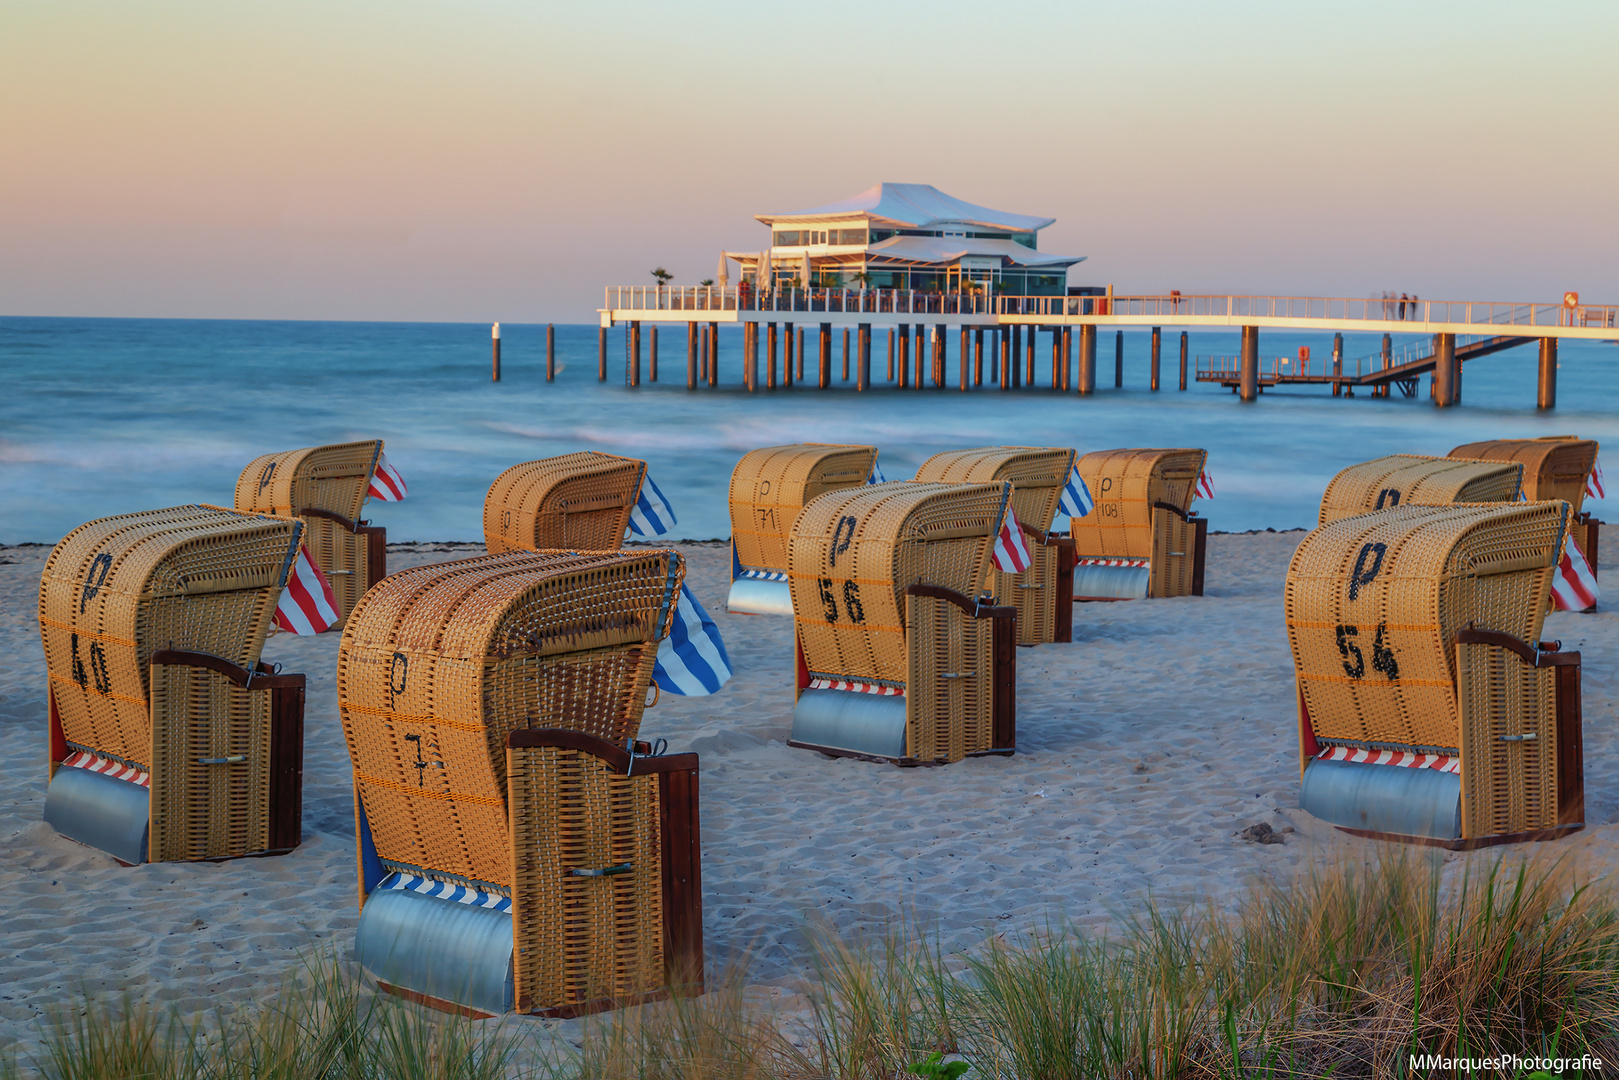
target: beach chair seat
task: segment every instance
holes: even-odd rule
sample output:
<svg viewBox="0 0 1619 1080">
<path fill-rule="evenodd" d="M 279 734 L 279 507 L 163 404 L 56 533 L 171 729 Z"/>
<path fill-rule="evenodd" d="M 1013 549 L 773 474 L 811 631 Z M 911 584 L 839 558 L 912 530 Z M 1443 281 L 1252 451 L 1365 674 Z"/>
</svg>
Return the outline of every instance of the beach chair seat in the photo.
<svg viewBox="0 0 1619 1080">
<path fill-rule="evenodd" d="M 655 754 L 637 739 L 660 643 L 668 633 L 685 570 L 678 552 L 638 549 L 630 552 L 516 551 L 402 570 L 363 597 L 340 646 L 337 680 L 340 713 L 354 770 L 361 912 L 355 944 L 360 961 L 386 988 L 442 1008 L 492 1015 L 511 1010 L 553 1016 L 575 1015 L 681 992 L 701 993 L 702 957 L 696 756 Z"/>
<path fill-rule="evenodd" d="M 1070 531 L 1075 547 L 1073 595 L 1076 600 L 1116 600 L 1203 595 L 1208 521 L 1190 509 L 1208 453 L 1201 449 L 1121 449 L 1086 453 L 1075 464 L 1093 498 L 1094 508 L 1087 516 L 1072 519 Z"/>
<path fill-rule="evenodd" d="M 252 460 L 242 471 L 236 484 L 234 504 L 238 511 L 301 518 L 304 523 L 303 544 L 331 587 L 341 618 L 327 629 L 339 630 L 365 590 L 386 576 L 386 528 L 371 525 L 360 517 L 384 443 L 377 439 L 264 454 Z"/>
<path fill-rule="evenodd" d="M 915 481 L 951 483 L 988 483 L 1005 480 L 1013 484 L 1011 503 L 1021 530 L 1028 540 L 1033 561 L 1028 570 L 1016 574 L 1000 571 L 991 561 L 985 586 L 1000 602 L 1017 608 L 1018 645 L 1033 645 L 1072 641 L 1074 539 L 1049 531 L 1074 462 L 1075 452 L 1068 448 L 988 447 L 939 453 L 926 460 L 917 471 Z"/>
<path fill-rule="evenodd" d="M 878 452 L 875 446 L 824 444 L 794 444 L 756 449 L 743 456 L 732 472 L 729 491 L 729 509 L 732 532 L 733 576 L 727 606 L 732 613 L 792 615 L 792 604 L 788 578 L 788 545 L 792 527 L 804 506 L 822 494 L 864 485 L 871 476 Z"/>
<path fill-rule="evenodd" d="M 226 858 L 288 852 L 300 843 L 304 675 L 276 673 L 258 661 L 304 529 L 302 521 L 204 506 L 184 506 L 99 519 L 76 528 L 59 542 L 47 560 L 40 587 L 39 622 L 48 675 L 49 775 L 44 819 L 61 833 L 129 864 Z"/>
<path fill-rule="evenodd" d="M 1479 461 L 1395 453 L 1342 469 L 1328 484 L 1319 509 L 1319 526 L 1347 517 L 1404 505 L 1445 505 L 1461 503 L 1507 502 L 1519 498 L 1523 465 L 1514 461 Z"/>
<path fill-rule="evenodd" d="M 1539 639 L 1546 603 L 1568 519 L 1568 503 L 1555 501 L 1435 506 L 1405 505 L 1320 525 L 1300 543 L 1287 573 L 1286 616 L 1298 687 L 1302 808 L 1326 822 L 1360 835 L 1460 848 L 1565 835 L 1583 824 L 1583 774 L 1580 711 L 1580 655 Z"/>
<path fill-rule="evenodd" d="M 491 553 L 521 550 L 617 551 L 621 547 L 647 471 L 646 461 L 596 452 L 580 452 L 515 465 L 502 472 L 491 485 L 484 501 L 483 521 L 486 549 Z"/>
<path fill-rule="evenodd" d="M 966 756 L 1015 751 L 1016 609 L 978 592 L 1009 505 L 1012 484 L 942 484 L 899 481 L 822 494 L 802 510 L 791 534 L 789 560 L 797 652 L 794 719 L 789 746 L 910 765 L 955 762 Z"/>
<path fill-rule="evenodd" d="M 1599 449 L 1598 442 L 1573 436 L 1545 436 L 1532 439 L 1483 441 L 1458 446 L 1450 452 L 1449 457 L 1498 461 L 1518 461 L 1524 465 L 1523 492 L 1527 500 L 1561 499 L 1571 504 L 1570 537 L 1587 559 L 1593 577 L 1597 577 L 1601 521 L 1583 510 L 1587 481 L 1595 466 Z"/>
</svg>

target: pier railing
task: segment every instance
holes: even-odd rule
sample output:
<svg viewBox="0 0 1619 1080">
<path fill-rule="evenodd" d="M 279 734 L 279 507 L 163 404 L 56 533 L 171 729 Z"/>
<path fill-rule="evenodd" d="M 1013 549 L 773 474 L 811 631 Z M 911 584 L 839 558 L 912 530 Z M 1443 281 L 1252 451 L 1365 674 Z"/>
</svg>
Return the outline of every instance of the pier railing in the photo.
<svg viewBox="0 0 1619 1080">
<path fill-rule="evenodd" d="M 949 293 L 886 289 L 856 289 L 783 287 L 763 291 L 749 287 L 668 286 L 608 286 L 605 299 L 608 310 L 692 312 L 699 311 L 823 312 L 937 315 L 994 315 L 996 300 L 975 292 Z"/>
</svg>

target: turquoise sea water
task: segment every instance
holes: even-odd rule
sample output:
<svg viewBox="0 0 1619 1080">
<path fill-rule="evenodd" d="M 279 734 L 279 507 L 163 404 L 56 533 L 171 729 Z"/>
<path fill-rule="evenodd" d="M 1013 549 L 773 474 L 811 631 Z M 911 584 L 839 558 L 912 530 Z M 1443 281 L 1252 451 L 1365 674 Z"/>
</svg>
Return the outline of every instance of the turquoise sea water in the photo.
<svg viewBox="0 0 1619 1080">
<path fill-rule="evenodd" d="M 558 381 L 544 382 L 544 326 L 503 324 L 504 381 L 490 382 L 488 325 L 4 318 L 0 326 L 0 543 L 52 542 L 83 520 L 194 501 L 230 504 L 240 468 L 261 452 L 378 436 L 411 487 L 406 503 L 369 505 L 367 514 L 396 540 L 481 540 L 481 504 L 490 481 L 510 464 L 581 449 L 641 456 L 680 517 L 675 538 L 728 537 L 727 481 L 736 460 L 750 448 L 799 441 L 875 443 L 888 479 L 907 479 L 926 456 L 943 449 L 995 444 L 1074 446 L 1082 451 L 1124 446 L 1207 447 L 1218 498 L 1203 509 L 1217 531 L 1313 525 L 1321 491 L 1338 468 L 1389 452 L 1445 453 L 1458 444 L 1483 438 L 1575 433 L 1611 444 L 1619 440 L 1619 347 L 1605 343 L 1562 343 L 1558 410 L 1535 411 L 1536 351 L 1532 344 L 1466 364 L 1463 405 L 1441 412 L 1428 402 L 1426 381 L 1414 399 L 1335 399 L 1323 388 L 1269 391 L 1250 406 L 1214 385 L 1177 391 L 1178 332 L 1164 332 L 1163 391 L 1147 391 L 1149 336 L 1145 330 L 1125 334 L 1125 389 L 1113 389 L 1113 334 L 1099 334 L 1099 392 L 1090 399 L 1044 390 L 872 390 L 804 388 L 751 395 L 741 389 L 741 331 L 721 330 L 720 389 L 685 390 L 684 331 L 663 329 L 661 382 L 625 389 L 623 331 L 609 332 L 609 383 L 598 383 L 594 325 L 557 326 Z M 1330 336 L 1266 331 L 1260 337 L 1263 357 L 1294 355 L 1301 344 L 1330 357 Z M 1193 330 L 1192 355 L 1236 353 L 1237 333 Z M 1377 352 L 1381 335 L 1346 335 L 1348 358 Z M 886 369 L 885 335 L 874 332 L 873 375 Z M 1038 371 L 1050 380 L 1049 337 L 1040 336 Z M 841 370 L 841 334 L 834 347 L 834 376 Z"/>
</svg>

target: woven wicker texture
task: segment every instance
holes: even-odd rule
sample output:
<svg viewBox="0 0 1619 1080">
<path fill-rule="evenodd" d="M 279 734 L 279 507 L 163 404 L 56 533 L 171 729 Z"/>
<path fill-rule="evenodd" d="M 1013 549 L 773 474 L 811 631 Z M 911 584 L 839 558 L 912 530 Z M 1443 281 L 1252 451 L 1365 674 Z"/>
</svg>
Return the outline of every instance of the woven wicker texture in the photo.
<svg viewBox="0 0 1619 1080">
<path fill-rule="evenodd" d="M 1347 517 L 1397 506 L 1503 502 L 1517 499 L 1524 466 L 1516 462 L 1489 462 L 1414 455 L 1390 455 L 1349 467 L 1339 472 L 1325 489 L 1317 523 L 1323 525 Z"/>
<path fill-rule="evenodd" d="M 646 472 L 645 461 L 595 452 L 581 452 L 520 464 L 503 471 L 486 494 L 483 516 L 486 548 L 491 554 L 515 550 L 615 551 L 620 548 Z"/>
<path fill-rule="evenodd" d="M 1167 503 L 1186 513 L 1190 508 L 1196 482 L 1208 456 L 1202 449 L 1120 449 L 1084 454 L 1075 465 L 1093 497 L 1094 507 L 1089 515 L 1071 520 L 1077 558 L 1117 558 L 1154 559 L 1156 534 L 1160 521 L 1178 520 L 1175 515 L 1154 508 L 1154 503 Z"/>
<path fill-rule="evenodd" d="M 386 860 L 510 886 L 510 851 L 507 820 L 506 738 L 516 728 L 548 727 L 582 731 L 619 745 L 637 734 L 658 646 L 668 631 L 685 566 L 674 551 L 638 550 L 631 552 L 512 552 L 414 568 L 389 576 L 362 599 L 342 637 L 337 672 L 339 704 L 354 772 L 378 853 Z"/>
<path fill-rule="evenodd" d="M 1302 541 L 1291 562 L 1286 579 L 1286 618 L 1297 678 L 1317 737 L 1323 741 L 1377 742 L 1412 747 L 1460 748 L 1461 738 L 1454 642 L 1457 631 L 1468 626 L 1507 633 L 1526 641 L 1537 641 L 1568 514 L 1567 503 L 1554 502 L 1396 508 L 1319 526 Z"/>
<path fill-rule="evenodd" d="M 111 754 L 154 772 L 154 792 L 158 783 L 148 685 L 150 657 L 155 650 L 169 648 L 209 652 L 250 670 L 257 661 L 301 533 L 300 521 L 195 505 L 104 518 L 81 526 L 62 539 L 50 555 L 40 580 L 39 621 L 49 680 L 66 739 L 74 745 Z M 209 692 L 192 698 L 223 709 L 234 696 Z"/>
<path fill-rule="evenodd" d="M 826 494 L 803 509 L 791 537 L 789 571 L 796 627 L 810 675 L 901 685 L 906 688 L 907 758 L 953 761 L 991 746 L 993 709 L 993 650 L 990 620 L 974 620 L 947 601 L 903 595 L 912 583 L 939 586 L 972 597 L 985 577 L 991 546 L 1005 516 L 1011 484 L 940 484 L 909 481 L 882 484 Z"/>
<path fill-rule="evenodd" d="M 756 449 L 743 456 L 731 474 L 729 497 L 730 520 L 737 559 L 747 568 L 781 571 L 788 567 L 788 538 L 802 508 L 821 494 L 865 485 L 877 456 L 877 447 L 871 446 L 806 443 Z"/>
<path fill-rule="evenodd" d="M 1556 668 L 1532 668 L 1507 649 L 1487 644 L 1457 644 L 1463 838 L 1508 834 L 1555 827 L 1558 823 L 1556 691 Z"/>
<path fill-rule="evenodd" d="M 250 462 L 237 479 L 234 504 L 238 510 L 287 516 L 298 515 L 311 508 L 325 510 L 358 521 L 376 463 L 384 445 L 381 439 L 306 448 L 262 455 Z"/>
<path fill-rule="evenodd" d="M 1525 467 L 1522 482 L 1525 497 L 1531 501 L 1558 499 L 1568 502 L 1576 515 L 1582 509 L 1587 479 L 1595 463 L 1599 449 L 1598 442 L 1571 436 L 1552 436 L 1533 439 L 1483 441 L 1458 446 L 1449 453 L 1451 458 L 1497 461 L 1517 461 Z"/>
<path fill-rule="evenodd" d="M 1007 480 L 1013 484 L 1011 503 L 1019 522 L 1027 529 L 1049 530 L 1076 455 L 1072 449 L 1017 447 L 990 447 L 935 454 L 919 467 L 915 480 L 950 483 L 985 483 Z M 1029 541 L 1034 563 L 1023 574 L 1007 574 L 989 565 L 985 586 L 1003 603 L 1017 607 L 1018 643 L 1031 645 L 1052 642 L 1056 636 L 1055 596 L 1057 584 L 1058 550 Z"/>
<path fill-rule="evenodd" d="M 511 799 L 514 990 L 520 1008 L 539 1010 L 648 993 L 665 985 L 662 845 L 658 778 L 654 775 L 624 776 L 609 769 L 606 762 L 581 750 L 544 747 L 508 750 Z M 627 866 L 627 871 L 609 876 L 578 876 L 573 871 Z"/>
<path fill-rule="evenodd" d="M 238 477 L 235 494 L 236 510 L 285 516 L 301 516 L 305 524 L 302 543 L 332 588 L 340 616 L 346 617 L 370 585 L 367 537 L 336 521 L 306 511 L 315 510 L 338 514 L 351 523 L 358 523 L 377 460 L 384 446 L 381 439 L 264 454 L 252 461 Z M 341 629 L 341 620 L 332 628 Z"/>
</svg>

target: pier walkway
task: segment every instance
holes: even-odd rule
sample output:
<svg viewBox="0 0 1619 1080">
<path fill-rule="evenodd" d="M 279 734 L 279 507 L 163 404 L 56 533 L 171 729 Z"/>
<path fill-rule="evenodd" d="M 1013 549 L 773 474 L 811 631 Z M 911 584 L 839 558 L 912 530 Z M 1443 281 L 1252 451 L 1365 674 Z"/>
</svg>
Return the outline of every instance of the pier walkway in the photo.
<svg viewBox="0 0 1619 1080">
<path fill-rule="evenodd" d="M 687 325 L 688 387 L 697 386 L 699 367 L 713 386 L 719 323 L 740 323 L 744 331 L 744 385 L 760 390 L 761 327 L 769 331 L 768 389 L 776 387 L 777 326 L 786 327 L 784 387 L 795 382 L 790 364 L 795 353 L 802 378 L 805 323 L 818 327 L 819 387 L 831 386 L 832 331 L 844 329 L 844 378 L 849 378 L 849 331 L 858 330 L 858 387 L 869 387 L 870 340 L 873 327 L 889 327 L 891 379 L 898 332 L 898 385 L 924 386 L 923 334 L 932 329 L 932 385 L 949 385 L 945 370 L 948 329 L 960 330 L 961 390 L 969 387 L 969 334 L 973 337 L 972 385 L 982 384 L 985 331 L 995 334 L 990 361 L 1005 389 L 1036 381 L 1036 332 L 1052 334 L 1052 388 L 1087 394 L 1094 390 L 1098 327 L 1151 327 L 1153 331 L 1153 390 L 1158 388 L 1159 339 L 1162 327 L 1241 328 L 1243 341 L 1241 356 L 1199 359 L 1197 379 L 1231 386 L 1243 401 L 1255 400 L 1263 387 L 1288 383 L 1329 384 L 1337 394 L 1368 386 L 1379 397 L 1395 387 L 1412 397 L 1422 374 L 1432 374 L 1435 403 L 1444 407 L 1458 401 L 1462 361 L 1538 341 L 1540 370 L 1537 404 L 1546 409 L 1555 405 L 1556 345 L 1560 339 L 1603 340 L 1619 336 L 1619 305 L 1582 304 L 1573 292 L 1558 303 L 1227 295 L 989 296 L 981 292 L 942 293 L 884 289 L 778 288 L 762 292 L 745 283 L 739 287 L 608 286 L 600 314 L 600 378 L 606 379 L 606 329 L 627 323 L 626 383 L 640 383 L 640 323 Z M 1343 333 L 1423 334 L 1431 341 L 1395 355 L 1390 351 L 1356 362 L 1352 376 L 1337 355 L 1332 369 L 1290 370 L 1280 360 L 1263 372 L 1258 355 L 1259 332 L 1266 328 Z M 1074 328 L 1080 343 L 1077 378 L 1070 374 Z M 915 381 L 910 381 L 910 330 L 916 330 Z M 1186 333 L 1181 342 L 1181 389 L 1186 389 Z M 1122 339 L 1116 349 L 1116 386 L 1122 377 Z"/>
</svg>

